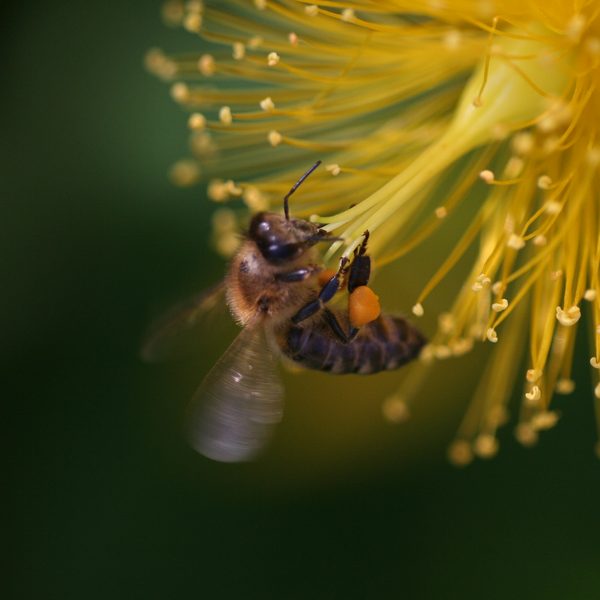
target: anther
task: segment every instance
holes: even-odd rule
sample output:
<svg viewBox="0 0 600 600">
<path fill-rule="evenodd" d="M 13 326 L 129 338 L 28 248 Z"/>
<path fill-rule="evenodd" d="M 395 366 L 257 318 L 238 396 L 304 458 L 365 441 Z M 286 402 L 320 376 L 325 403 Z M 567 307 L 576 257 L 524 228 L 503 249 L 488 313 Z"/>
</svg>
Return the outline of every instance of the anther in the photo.
<svg viewBox="0 0 600 600">
<path fill-rule="evenodd" d="M 209 54 L 205 54 L 200 57 L 198 64 L 198 69 L 202 75 L 209 77 L 213 75 L 216 69 L 215 64 L 214 57 Z"/>
<path fill-rule="evenodd" d="M 599 362 L 597 357 L 593 356 L 595 357 L 591 357 L 589 362 L 592 367 L 596 369 L 600 369 L 600 362 Z"/>
<path fill-rule="evenodd" d="M 449 358 L 453 355 L 452 351 L 449 346 L 443 344 L 439 344 L 434 346 L 434 355 L 436 359 L 440 360 L 444 360 Z"/>
<path fill-rule="evenodd" d="M 492 309 L 496 312 L 501 312 L 505 310 L 508 306 L 508 300 L 505 298 L 503 298 L 497 302 L 493 303 L 492 304 Z"/>
<path fill-rule="evenodd" d="M 341 170 L 340 166 L 337 164 L 330 164 L 325 167 L 327 171 L 331 173 L 331 175 L 336 176 L 340 174 Z"/>
<path fill-rule="evenodd" d="M 533 238 L 533 244 L 538 247 L 545 246 L 547 243 L 547 237 L 542 234 L 538 235 Z"/>
<path fill-rule="evenodd" d="M 474 441 L 473 449 L 476 455 L 484 459 L 489 459 L 493 457 L 497 454 L 499 446 L 496 437 L 488 433 L 479 434 Z"/>
<path fill-rule="evenodd" d="M 452 443 L 448 449 L 448 459 L 454 466 L 463 467 L 472 462 L 473 458 L 473 453 L 470 444 L 465 440 L 457 440 Z"/>
<path fill-rule="evenodd" d="M 184 103 L 189 97 L 189 88 L 185 83 L 181 82 L 177 82 L 172 85 L 170 90 L 171 96 L 176 102 Z"/>
<path fill-rule="evenodd" d="M 283 137 L 282 136 L 278 131 L 274 130 L 273 130 L 269 132 L 268 136 L 268 140 L 271 145 L 271 146 L 275 147 L 279 145 L 282 141 Z"/>
<path fill-rule="evenodd" d="M 170 170 L 169 175 L 174 184 L 178 186 L 185 187 L 195 184 L 200 179 L 200 170 L 198 165 L 195 161 L 189 160 L 180 160 L 173 165 Z"/>
<path fill-rule="evenodd" d="M 399 424 L 407 421 L 410 417 L 410 409 L 404 400 L 399 395 L 393 395 L 386 399 L 382 405 L 382 412 L 385 419 L 392 423 Z"/>
<path fill-rule="evenodd" d="M 530 391 L 525 393 L 525 396 L 528 406 L 536 406 L 541 397 L 541 391 L 538 385 L 533 385 Z"/>
<path fill-rule="evenodd" d="M 350 8 L 346 8 L 342 11 L 341 16 L 341 20 L 345 22 L 347 22 L 353 19 L 354 19 L 355 15 L 354 9 Z"/>
<path fill-rule="evenodd" d="M 446 217 L 448 213 L 446 207 L 442 206 L 435 208 L 435 216 L 439 219 L 443 219 Z"/>
<path fill-rule="evenodd" d="M 233 119 L 232 116 L 231 110 L 229 106 L 224 106 L 220 109 L 219 114 L 219 120 L 225 125 L 229 125 L 231 124 Z"/>
<path fill-rule="evenodd" d="M 550 188 L 552 184 L 552 179 L 547 175 L 542 175 L 538 178 L 537 182 L 537 186 L 539 189 L 546 190 L 550 189 Z"/>
<path fill-rule="evenodd" d="M 513 233 L 509 237 L 507 241 L 507 246 L 515 250 L 521 250 L 525 245 L 525 241 L 522 237 L 518 235 Z"/>
<path fill-rule="evenodd" d="M 559 322 L 564 326 L 571 326 L 578 322 L 581 316 L 581 312 L 579 306 L 573 306 L 565 310 L 558 306 L 556 308 L 556 317 Z"/>
<path fill-rule="evenodd" d="M 265 10 L 267 4 L 266 0 L 254 0 L 255 7 L 259 10 Z"/>
<path fill-rule="evenodd" d="M 599 383 L 595 386 L 594 393 L 595 397 L 599 399 L 600 399 L 600 383 Z"/>
<path fill-rule="evenodd" d="M 534 138 L 532 134 L 527 132 L 522 132 L 515 135 L 512 139 L 512 147 L 516 153 L 520 155 L 524 155 L 528 154 L 533 150 L 534 144 Z"/>
<path fill-rule="evenodd" d="M 305 13 L 309 16 L 313 17 L 319 14 L 319 10 L 318 6 L 313 4 L 314 5 L 309 5 L 305 6 Z"/>
<path fill-rule="evenodd" d="M 528 423 L 520 423 L 515 429 L 515 436 L 518 442 L 527 447 L 533 446 L 538 440 L 538 435 L 535 429 Z"/>
<path fill-rule="evenodd" d="M 494 182 L 495 181 L 495 177 L 494 172 L 488 169 L 484 170 L 482 170 L 479 174 L 480 179 L 482 179 L 485 183 L 490 184 Z"/>
<path fill-rule="evenodd" d="M 296 33 L 292 32 L 291 31 L 288 35 L 288 39 L 289 43 L 293 46 L 297 46 L 298 44 L 298 37 Z"/>
<path fill-rule="evenodd" d="M 496 331 L 492 328 L 488 328 L 486 332 L 486 337 L 489 341 L 493 343 L 497 343 L 498 339 L 498 336 Z"/>
<path fill-rule="evenodd" d="M 245 56 L 246 49 L 244 44 L 240 42 L 236 42 L 233 44 L 233 48 L 232 55 L 235 60 L 242 60 Z"/>
<path fill-rule="evenodd" d="M 553 215 L 558 214 L 562 210 L 562 206 L 561 203 L 555 200 L 550 200 L 544 205 L 544 209 L 547 214 Z"/>
<path fill-rule="evenodd" d="M 268 66 L 272 67 L 278 64 L 280 60 L 280 56 L 275 52 L 270 52 L 267 57 L 267 62 Z"/>
<path fill-rule="evenodd" d="M 538 431 L 550 429 L 555 426 L 559 419 L 558 413 L 551 411 L 544 411 L 534 415 L 531 420 L 531 424 L 534 429 Z"/>
<path fill-rule="evenodd" d="M 557 381 L 556 386 L 556 392 L 563 395 L 571 394 L 575 389 L 575 383 L 572 379 L 562 378 Z"/>
<path fill-rule="evenodd" d="M 267 97 L 260 101 L 260 106 L 262 110 L 266 112 L 270 112 L 274 110 L 275 106 L 273 101 L 272 101 L 271 97 Z"/>
<path fill-rule="evenodd" d="M 249 186 L 244 189 L 243 194 L 243 198 L 244 202 L 253 212 L 257 212 L 264 211 L 268 209 L 269 205 L 268 201 L 260 191 L 259 189 L 253 186 Z"/>
<path fill-rule="evenodd" d="M 197 113 L 192 113 L 188 119 L 188 126 L 191 130 L 198 131 L 203 130 L 206 126 L 206 119 L 203 114 Z"/>
<path fill-rule="evenodd" d="M 595 300 L 597 296 L 597 293 L 595 289 L 587 289 L 584 293 L 583 297 L 586 301 L 591 302 Z"/>
<path fill-rule="evenodd" d="M 538 369 L 528 369 L 526 373 L 526 378 L 528 382 L 533 383 L 537 382 L 540 378 L 542 374 L 542 372 Z"/>
<path fill-rule="evenodd" d="M 449 334 L 453 332 L 455 328 L 455 319 L 452 313 L 446 312 L 439 314 L 438 319 L 438 325 L 441 332 L 445 334 Z M 413 311 L 414 313 L 414 306 Z"/>
</svg>

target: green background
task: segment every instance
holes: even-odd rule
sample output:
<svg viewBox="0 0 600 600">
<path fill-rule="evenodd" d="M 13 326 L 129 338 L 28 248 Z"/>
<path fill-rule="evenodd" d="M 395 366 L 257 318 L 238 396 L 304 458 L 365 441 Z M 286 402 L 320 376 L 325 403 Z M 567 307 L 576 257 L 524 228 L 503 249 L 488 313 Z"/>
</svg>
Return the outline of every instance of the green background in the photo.
<svg viewBox="0 0 600 600">
<path fill-rule="evenodd" d="M 166 176 L 169 165 L 186 152 L 185 116 L 170 100 L 167 87 L 144 72 L 143 57 L 147 47 L 192 48 L 198 43 L 188 35 L 162 26 L 157 2 L 76 4 L 65 2 L 18 4 L 4 10 L 1 40 L 3 63 L 1 166 L 2 188 L 2 287 L 0 310 L 7 467 L 3 494 L 7 499 L 10 598 L 597 598 L 600 594 L 600 464 L 592 451 L 595 436 L 585 348 L 579 351 L 578 392 L 560 404 L 564 419 L 532 450 L 519 447 L 508 429 L 500 437 L 502 450 L 496 459 L 456 471 L 445 463 L 445 449 L 465 407 L 461 393 L 423 398 L 424 411 L 402 429 L 383 424 L 370 381 L 353 382 L 354 396 L 323 374 L 302 380 L 315 393 L 306 393 L 289 377 L 286 419 L 262 460 L 246 466 L 218 465 L 194 454 L 180 438 L 181 415 L 192 390 L 235 332 L 226 324 L 212 339 L 202 339 L 190 359 L 152 367 L 138 361 L 139 344 L 151 316 L 171 301 L 220 278 L 224 264 L 208 250 L 209 207 L 201 188 L 173 189 Z M 383 377 L 381 388 L 393 389 L 393 379 Z M 464 378 L 474 375 L 465 362 Z"/>
</svg>

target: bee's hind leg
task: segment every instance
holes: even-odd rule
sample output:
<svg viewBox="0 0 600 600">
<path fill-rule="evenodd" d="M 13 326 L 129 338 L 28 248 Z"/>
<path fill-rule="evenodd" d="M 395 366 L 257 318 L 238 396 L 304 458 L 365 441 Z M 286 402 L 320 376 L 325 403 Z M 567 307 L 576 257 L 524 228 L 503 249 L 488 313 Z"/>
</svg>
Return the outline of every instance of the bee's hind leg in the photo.
<svg viewBox="0 0 600 600">
<path fill-rule="evenodd" d="M 325 320 L 335 335 L 339 338 L 342 343 L 347 344 L 353 341 L 359 332 L 359 328 L 351 326 L 349 332 L 346 333 L 337 319 L 334 313 L 329 310 L 330 309 L 324 308 L 323 315 Z"/>
</svg>

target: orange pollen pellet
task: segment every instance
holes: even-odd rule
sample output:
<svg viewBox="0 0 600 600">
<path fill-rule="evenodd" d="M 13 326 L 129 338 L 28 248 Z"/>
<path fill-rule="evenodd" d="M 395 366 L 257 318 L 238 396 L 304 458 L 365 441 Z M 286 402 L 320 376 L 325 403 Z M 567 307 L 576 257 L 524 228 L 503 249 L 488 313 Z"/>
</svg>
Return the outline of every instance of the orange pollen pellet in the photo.
<svg viewBox="0 0 600 600">
<path fill-rule="evenodd" d="M 360 327 L 378 318 L 381 312 L 381 308 L 378 296 L 367 286 L 359 286 L 350 294 L 348 303 L 349 317 L 351 323 L 353 327 Z"/>
<path fill-rule="evenodd" d="M 336 271 L 332 269 L 324 269 L 318 273 L 318 278 L 317 276 L 318 283 L 320 286 L 324 286 L 336 273 Z"/>
</svg>

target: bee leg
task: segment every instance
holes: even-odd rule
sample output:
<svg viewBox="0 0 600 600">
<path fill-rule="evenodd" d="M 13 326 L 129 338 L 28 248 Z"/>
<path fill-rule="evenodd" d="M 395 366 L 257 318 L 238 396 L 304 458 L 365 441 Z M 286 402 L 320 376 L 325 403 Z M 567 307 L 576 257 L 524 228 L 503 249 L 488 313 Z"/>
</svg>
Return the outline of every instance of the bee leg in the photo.
<svg viewBox="0 0 600 600">
<path fill-rule="evenodd" d="M 323 315 L 326 322 L 330 327 L 334 334 L 339 338 L 342 343 L 347 344 L 354 340 L 359 331 L 359 328 L 351 327 L 348 335 L 343 329 L 333 312 L 326 308 L 323 310 Z"/>
<path fill-rule="evenodd" d="M 340 271 L 339 271 L 329 279 L 321 289 L 317 298 L 309 302 L 296 313 L 292 318 L 292 322 L 296 324 L 310 317 L 322 309 L 326 303 L 334 297 L 340 286 L 340 276 L 345 262 L 340 265 Z"/>
<path fill-rule="evenodd" d="M 363 235 L 363 240 L 360 245 L 355 251 L 355 256 L 350 268 L 347 287 L 350 294 L 358 287 L 368 285 L 371 269 L 371 258 L 366 254 L 367 246 L 367 242 L 369 238 L 369 231 L 367 230 Z"/>
<path fill-rule="evenodd" d="M 305 280 L 317 272 L 320 269 L 313 267 L 303 267 L 290 271 L 276 274 L 275 277 L 276 280 L 282 282 L 301 282 Z"/>
</svg>

